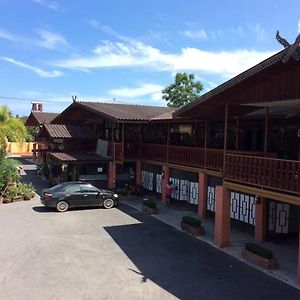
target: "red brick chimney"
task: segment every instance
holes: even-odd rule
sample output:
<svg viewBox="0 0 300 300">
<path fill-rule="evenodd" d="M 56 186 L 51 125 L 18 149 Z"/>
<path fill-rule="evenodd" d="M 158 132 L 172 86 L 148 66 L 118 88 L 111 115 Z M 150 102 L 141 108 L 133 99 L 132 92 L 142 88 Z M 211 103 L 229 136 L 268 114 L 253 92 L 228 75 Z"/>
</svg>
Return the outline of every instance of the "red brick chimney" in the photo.
<svg viewBox="0 0 300 300">
<path fill-rule="evenodd" d="M 43 112 L 43 102 L 33 101 L 31 102 L 32 106 L 32 112 Z"/>
</svg>

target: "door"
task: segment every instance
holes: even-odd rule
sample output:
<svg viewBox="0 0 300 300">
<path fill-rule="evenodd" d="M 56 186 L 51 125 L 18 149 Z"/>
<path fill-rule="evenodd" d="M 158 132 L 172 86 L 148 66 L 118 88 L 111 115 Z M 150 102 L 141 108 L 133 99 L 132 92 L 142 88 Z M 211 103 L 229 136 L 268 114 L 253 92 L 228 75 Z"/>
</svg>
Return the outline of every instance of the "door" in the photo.
<svg viewBox="0 0 300 300">
<path fill-rule="evenodd" d="M 83 205 L 86 206 L 92 206 L 101 205 L 101 198 L 99 189 L 91 185 L 87 184 L 83 184 L 81 185 L 81 189 L 83 200 Z"/>
<path fill-rule="evenodd" d="M 79 184 L 73 184 L 69 185 L 66 192 L 67 194 L 66 200 L 67 200 L 70 206 L 81 206 L 83 201 L 83 198 L 80 186 Z"/>
</svg>

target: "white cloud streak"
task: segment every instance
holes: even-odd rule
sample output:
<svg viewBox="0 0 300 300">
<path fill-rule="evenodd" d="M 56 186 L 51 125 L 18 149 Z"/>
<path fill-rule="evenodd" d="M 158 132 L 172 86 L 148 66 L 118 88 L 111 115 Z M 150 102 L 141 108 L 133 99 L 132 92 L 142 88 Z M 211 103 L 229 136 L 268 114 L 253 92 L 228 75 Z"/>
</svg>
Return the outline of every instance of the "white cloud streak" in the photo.
<svg viewBox="0 0 300 300">
<path fill-rule="evenodd" d="M 2 28 L 0 28 L 0 38 L 12 41 L 16 41 L 17 39 L 17 37 L 10 33 L 6 30 Z"/>
<path fill-rule="evenodd" d="M 32 0 L 35 2 L 41 5 L 42 6 L 43 6 L 52 10 L 56 10 L 55 11 L 59 10 L 60 7 L 59 6 L 58 2 L 54 1 L 46 0 Z"/>
<path fill-rule="evenodd" d="M 197 30 L 186 30 L 182 32 L 183 35 L 189 38 L 196 39 L 204 40 L 208 38 L 208 36 L 207 32 L 203 29 L 199 29 Z"/>
<path fill-rule="evenodd" d="M 46 78 L 50 78 L 59 77 L 63 75 L 64 74 L 60 71 L 54 70 L 50 72 L 48 71 L 43 70 L 37 67 L 32 66 L 28 64 L 18 61 L 12 58 L 6 57 L 0 57 L 0 60 L 2 60 L 18 66 L 23 68 L 28 69 L 32 71 L 41 77 Z"/>
<path fill-rule="evenodd" d="M 207 72 L 213 74 L 221 75 L 226 78 L 233 76 L 251 67 L 275 53 L 271 51 L 260 51 L 243 49 L 232 51 L 220 51 L 218 52 L 202 50 L 198 48 L 193 48 L 189 47 L 181 49 L 180 53 L 164 53 L 156 48 L 136 40 L 124 37 L 118 37 L 122 41 L 114 42 L 108 40 L 104 41 L 92 51 L 92 55 L 72 57 L 68 59 L 54 62 L 53 64 L 57 66 L 72 69 L 84 70 L 100 68 L 130 68 L 135 67 L 149 69 L 155 71 L 168 71 L 172 72 L 185 71 L 194 71 Z"/>
<path fill-rule="evenodd" d="M 41 40 L 36 42 L 40 47 L 43 47 L 49 49 L 54 49 L 60 46 L 68 46 L 68 44 L 64 37 L 61 35 L 57 33 L 56 33 L 41 29 L 37 30 L 37 31 L 41 38 Z"/>
<path fill-rule="evenodd" d="M 109 93 L 112 97 L 116 97 L 122 99 L 138 99 L 146 96 L 149 100 L 152 100 L 156 102 L 160 102 L 160 104 L 165 104 L 165 100 L 162 99 L 162 95 L 161 91 L 164 87 L 164 86 L 156 84 L 146 83 L 142 84 L 138 85 L 140 86 L 132 87 L 123 87 L 115 89 L 110 90 Z"/>
</svg>

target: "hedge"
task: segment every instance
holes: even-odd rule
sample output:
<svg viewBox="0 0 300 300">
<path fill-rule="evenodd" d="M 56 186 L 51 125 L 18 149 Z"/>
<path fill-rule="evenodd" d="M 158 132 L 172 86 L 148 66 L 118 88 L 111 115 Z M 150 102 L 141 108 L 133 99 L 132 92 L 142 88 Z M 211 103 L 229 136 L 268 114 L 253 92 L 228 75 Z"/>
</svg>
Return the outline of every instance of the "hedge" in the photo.
<svg viewBox="0 0 300 300">
<path fill-rule="evenodd" d="M 156 202 L 153 200 L 148 199 L 150 200 L 145 200 L 143 201 L 143 205 L 144 205 L 150 208 L 155 209 L 156 207 Z"/>
<path fill-rule="evenodd" d="M 190 216 L 183 216 L 182 218 L 182 222 L 183 222 L 190 225 L 194 227 L 200 228 L 201 226 L 201 220 L 198 219 L 194 217 Z"/>
<path fill-rule="evenodd" d="M 246 243 L 245 245 L 245 249 L 255 254 L 265 258 L 268 259 L 273 259 L 274 257 L 272 251 L 269 250 L 257 244 L 253 243 Z"/>
</svg>

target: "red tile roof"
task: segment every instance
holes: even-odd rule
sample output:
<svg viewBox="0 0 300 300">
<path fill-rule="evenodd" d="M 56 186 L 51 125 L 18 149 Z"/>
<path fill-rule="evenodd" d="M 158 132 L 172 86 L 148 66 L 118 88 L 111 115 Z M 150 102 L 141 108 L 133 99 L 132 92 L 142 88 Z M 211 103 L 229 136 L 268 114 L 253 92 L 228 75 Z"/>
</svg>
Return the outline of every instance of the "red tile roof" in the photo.
<svg viewBox="0 0 300 300">
<path fill-rule="evenodd" d="M 121 120 L 125 120 L 148 121 L 159 116 L 166 114 L 172 114 L 175 110 L 174 108 L 154 106 L 139 105 L 125 104 L 107 103 L 93 102 L 84 102 L 79 101 L 74 104 L 84 108 L 86 108 L 96 113 L 100 113 L 114 119 Z"/>
<path fill-rule="evenodd" d="M 61 161 L 59 162 L 69 163 L 86 162 L 86 163 L 90 162 L 107 161 L 108 159 L 107 157 L 103 157 L 95 153 L 80 153 L 82 152 L 76 153 L 75 153 L 55 152 L 52 152 L 48 155 L 55 159 Z"/>
<path fill-rule="evenodd" d="M 25 124 L 27 126 L 38 126 L 43 124 L 47 124 L 52 123 L 50 122 L 60 114 L 58 113 L 39 112 L 31 112 Z"/>
</svg>

